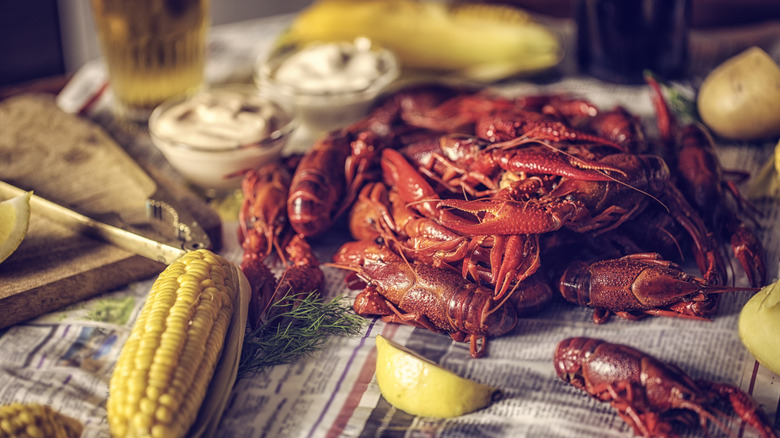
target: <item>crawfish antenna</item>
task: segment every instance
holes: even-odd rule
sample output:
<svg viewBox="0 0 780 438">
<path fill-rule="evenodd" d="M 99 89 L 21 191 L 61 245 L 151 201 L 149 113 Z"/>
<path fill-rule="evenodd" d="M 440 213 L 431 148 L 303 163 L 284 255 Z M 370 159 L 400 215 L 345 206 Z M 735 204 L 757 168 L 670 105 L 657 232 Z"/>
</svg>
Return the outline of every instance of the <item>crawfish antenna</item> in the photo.
<svg viewBox="0 0 780 438">
<path fill-rule="evenodd" d="M 729 437 L 736 438 L 719 419 L 718 416 L 714 415 L 703 408 L 701 405 L 687 401 L 682 401 L 679 407 L 681 408 L 688 409 L 696 413 L 699 417 L 700 421 L 700 425 L 705 434 L 707 434 L 707 429 L 708 421 L 710 421 L 714 424 Z M 718 410 L 714 411 L 720 416 L 725 416 L 725 414 Z"/>
<path fill-rule="evenodd" d="M 515 292 L 519 286 L 521 282 L 516 282 L 512 289 L 508 291 L 498 303 L 498 304 L 492 307 L 485 313 L 484 317 L 485 319 L 493 313 L 502 307 L 507 301 Z"/>
</svg>

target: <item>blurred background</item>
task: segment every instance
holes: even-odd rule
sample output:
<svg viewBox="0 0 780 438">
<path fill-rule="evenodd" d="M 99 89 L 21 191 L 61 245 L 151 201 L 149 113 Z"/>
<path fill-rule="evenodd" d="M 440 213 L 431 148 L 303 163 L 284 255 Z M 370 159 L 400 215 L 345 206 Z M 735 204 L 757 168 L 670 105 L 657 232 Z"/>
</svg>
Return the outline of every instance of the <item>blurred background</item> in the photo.
<svg viewBox="0 0 780 438">
<path fill-rule="evenodd" d="M 0 86 L 17 84 L 36 79 L 65 74 L 73 72 L 86 62 L 99 56 L 91 13 L 89 0 L 5 0 L 0 3 Z M 780 20 L 780 0 L 693 0 L 692 25 L 698 29 L 717 28 L 727 26 L 737 27 L 755 23 Z M 214 25 L 224 24 L 272 15 L 296 12 L 310 4 L 314 0 L 217 0 L 212 3 L 212 19 Z M 557 18 L 567 19 L 571 17 L 575 0 L 493 0 L 497 2 L 516 5 L 531 11 Z"/>
<path fill-rule="evenodd" d="M 89 0 L 2 0 L 0 4 L 0 86 L 25 82 L 30 80 L 73 72 L 86 62 L 100 57 Z M 278 14 L 295 12 L 310 4 L 313 0 L 214 0 L 212 4 L 212 22 L 217 25 Z"/>
</svg>

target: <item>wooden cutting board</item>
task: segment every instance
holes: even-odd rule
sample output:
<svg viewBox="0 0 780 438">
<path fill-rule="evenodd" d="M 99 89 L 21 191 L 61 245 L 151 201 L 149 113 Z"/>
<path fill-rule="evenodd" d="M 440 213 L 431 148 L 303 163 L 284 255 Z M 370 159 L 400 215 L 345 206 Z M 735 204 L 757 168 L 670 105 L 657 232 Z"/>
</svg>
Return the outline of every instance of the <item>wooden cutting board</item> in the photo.
<svg viewBox="0 0 780 438">
<path fill-rule="evenodd" d="M 187 189 L 151 169 L 155 176 L 154 180 L 99 126 L 87 120 L 61 111 L 55 104 L 54 96 L 41 94 L 27 94 L 0 101 L 0 179 L 23 189 L 33 190 L 35 194 L 100 220 L 113 212 L 119 213 L 127 224 L 141 224 L 146 221 L 145 201 L 160 185 L 173 193 L 198 221 L 217 247 L 221 236 L 221 219 L 199 198 Z M 34 208 L 28 233 L 19 248 L 0 265 L 0 329 L 141 279 L 149 278 L 159 273 L 165 266 L 115 247 L 77 234 L 65 227 L 37 215 Z"/>
</svg>

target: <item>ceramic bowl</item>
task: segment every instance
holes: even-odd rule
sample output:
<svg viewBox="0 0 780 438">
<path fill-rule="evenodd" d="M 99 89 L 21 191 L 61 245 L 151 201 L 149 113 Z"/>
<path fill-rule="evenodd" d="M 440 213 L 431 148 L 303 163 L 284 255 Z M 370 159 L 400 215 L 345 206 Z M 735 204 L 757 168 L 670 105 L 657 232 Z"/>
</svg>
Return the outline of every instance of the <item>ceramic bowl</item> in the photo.
<svg viewBox="0 0 780 438">
<path fill-rule="evenodd" d="M 268 56 L 259 58 L 255 73 L 255 81 L 260 88 L 267 88 L 294 106 L 302 127 L 314 133 L 328 131 L 346 126 L 364 116 L 374 101 L 399 75 L 400 65 L 394 53 L 373 43 L 365 38 L 358 38 L 351 41 L 294 43 L 280 46 Z"/>
<path fill-rule="evenodd" d="M 251 85 L 239 86 L 226 86 L 205 90 L 191 97 L 174 99 L 164 102 L 156 108 L 149 118 L 149 129 L 152 140 L 175 170 L 192 184 L 205 190 L 227 190 L 239 188 L 244 170 L 258 167 L 279 157 L 296 127 L 295 112 L 291 105 Z"/>
</svg>

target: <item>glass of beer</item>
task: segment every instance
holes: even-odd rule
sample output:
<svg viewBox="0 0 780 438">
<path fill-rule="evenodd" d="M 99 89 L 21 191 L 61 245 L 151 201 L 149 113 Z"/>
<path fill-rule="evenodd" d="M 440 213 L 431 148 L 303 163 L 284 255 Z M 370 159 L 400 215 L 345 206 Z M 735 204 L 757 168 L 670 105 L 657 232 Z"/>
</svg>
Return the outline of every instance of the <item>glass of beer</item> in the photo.
<svg viewBox="0 0 780 438">
<path fill-rule="evenodd" d="M 158 104 L 171 97 L 190 94 L 200 89 L 204 81 L 204 65 L 206 37 L 210 21 L 210 0 L 91 0 L 99 44 L 108 71 L 110 87 L 113 93 L 115 114 L 119 119 L 144 122 Z"/>
<path fill-rule="evenodd" d="M 577 4 L 577 55 L 580 71 L 600 79 L 617 83 L 644 84 L 644 70 L 649 70 L 665 79 L 677 79 L 686 73 L 688 58 L 688 26 L 690 18 L 691 0 L 579 0 Z"/>
</svg>

